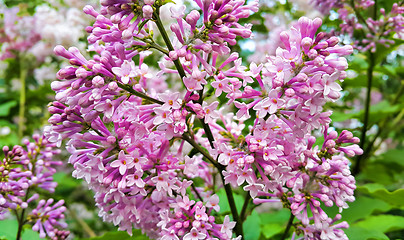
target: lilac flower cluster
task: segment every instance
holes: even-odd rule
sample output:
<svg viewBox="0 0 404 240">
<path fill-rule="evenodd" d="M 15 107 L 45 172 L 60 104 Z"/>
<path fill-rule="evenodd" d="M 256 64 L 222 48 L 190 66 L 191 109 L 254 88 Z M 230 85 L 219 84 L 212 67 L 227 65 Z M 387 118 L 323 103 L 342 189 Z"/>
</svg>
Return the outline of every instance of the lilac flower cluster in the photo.
<svg viewBox="0 0 404 240">
<path fill-rule="evenodd" d="M 390 11 L 380 7 L 380 12 L 374 12 L 373 16 L 366 18 L 363 13 L 375 5 L 375 1 L 371 0 L 351 1 L 319 0 L 314 0 L 315 4 L 323 14 L 329 14 L 331 9 L 335 9 L 338 13 L 338 17 L 342 22 L 340 25 L 341 30 L 336 34 L 343 34 L 349 36 L 356 48 L 361 51 L 368 51 L 375 52 L 378 44 L 382 45 L 388 48 L 396 42 L 391 38 L 403 39 L 404 21 L 403 12 L 404 14 L 404 6 L 402 1 L 393 4 Z M 354 34 L 358 32 L 362 35 L 361 39 L 357 39 Z"/>
<path fill-rule="evenodd" d="M 15 52 L 25 52 L 37 43 L 41 38 L 40 34 L 30 27 L 35 24 L 36 20 L 34 17 L 30 16 L 22 17 L 18 15 L 19 9 L 16 7 L 9 9 L 0 9 L 0 10 L 3 15 L 4 21 L 1 22 L 0 29 L 0 43 L 1 49 L 0 60 L 2 60 L 15 57 Z"/>
<path fill-rule="evenodd" d="M 152 238 L 163 239 L 232 239 L 234 230 L 239 239 L 242 235 L 241 221 L 232 201 L 232 188 L 246 190 L 256 204 L 273 201 L 282 202 L 297 218 L 296 233 L 303 233 L 306 238 L 341 239 L 347 238 L 341 229 L 347 227 L 346 223 L 336 223 L 340 216 L 330 219 L 321 208 L 321 201 L 326 206 L 336 205 L 342 209 L 347 207 L 347 203 L 354 200 L 355 181 L 349 170 L 349 157 L 362 153 L 357 144 L 359 140 L 346 130 L 339 134 L 329 129 L 331 111 L 323 112 L 323 106 L 328 101 L 336 101 L 340 96 L 341 86 L 337 83 L 345 78 L 348 65 L 344 56 L 352 53 L 352 46 L 339 46 L 337 37 L 328 38 L 325 33 L 316 33 L 323 22 L 319 19 L 301 18 L 296 28 L 280 34 L 283 48 L 278 48 L 275 56 L 269 56 L 264 64 L 251 63 L 249 67 L 243 66 L 242 60 L 236 52 L 231 52 L 229 45 L 234 45 L 237 37 L 248 38 L 252 36 L 251 25 L 241 25 L 237 22 L 258 9 L 256 1 L 246 5 L 244 1 L 225 0 L 195 1 L 201 11 L 193 10 L 186 14 L 184 6 L 170 8 L 174 22 L 169 25 L 174 35 L 168 36 L 160 17 L 164 2 L 157 1 L 103 0 L 100 14 L 87 5 L 83 10 L 96 19 L 94 24 L 88 27 L 90 48 L 95 54 L 89 61 L 74 46 L 67 50 L 60 45 L 55 48 L 55 54 L 69 60 L 71 66 L 64 67 L 57 74 L 59 81 L 52 82 L 52 89 L 56 91 L 56 101 L 49 106 L 51 126 L 47 127 L 46 134 L 50 141 L 59 143 L 68 138 L 67 149 L 71 155 L 69 161 L 75 168 L 72 176 L 84 179 L 95 193 L 95 198 L 100 217 L 131 233 L 132 228 L 140 228 Z M 234 221 L 220 214 L 219 198 L 215 193 L 218 187 L 225 187 Z M 145 63 L 145 58 L 152 54 L 151 50 L 160 52 L 164 55 L 158 63 L 160 70 L 156 72 Z M 223 109 L 218 110 L 219 102 L 213 99 L 225 95 L 228 107 L 237 109 L 236 115 Z M 316 130 L 322 131 L 325 141 L 321 148 L 314 145 L 316 140 L 313 135 Z M 169 79 L 179 77 L 183 89 L 167 88 Z M 162 45 L 155 38 L 155 27 L 166 45 Z M 221 177 L 223 186 L 216 186 L 216 173 Z M 246 120 L 251 118 L 255 124 L 246 128 Z M 204 186 L 198 186 L 196 179 L 202 179 Z"/>
<path fill-rule="evenodd" d="M 0 43 L 1 49 L 0 60 L 17 57 L 16 55 L 32 54 L 36 57 L 37 61 L 41 63 L 47 60 L 46 57 L 52 56 L 52 48 L 58 44 L 67 45 L 75 44 L 76 45 L 80 44 L 79 40 L 84 34 L 83 28 L 87 25 L 88 19 L 84 18 L 86 15 L 79 10 L 86 3 L 91 1 L 75 2 L 70 1 L 63 4 L 52 2 L 51 5 L 41 5 L 36 8 L 33 15 L 24 14 L 24 6 L 19 7 L 7 8 L 3 3 L 0 7 Z M 56 12 L 55 8 L 59 9 Z"/>
<path fill-rule="evenodd" d="M 352 54 L 352 46 L 339 46 L 337 37 L 325 39 L 325 34 L 316 32 L 321 23 L 321 19 L 310 20 L 306 18 L 301 18 L 297 27 L 288 32 L 282 32 L 280 35 L 284 48 L 278 48 L 275 56 L 268 57 L 268 62 L 259 66 L 254 65 L 250 66 L 251 73 L 258 82 L 262 90 L 255 94 L 241 96 L 237 98 L 252 99 L 247 102 L 235 101 L 234 106 L 238 108 L 237 117 L 241 122 L 249 117 L 252 108 L 257 116 L 253 126 L 249 129 L 250 134 L 245 137 L 240 133 L 232 132 L 232 116 L 222 116 L 225 128 L 217 124 L 213 131 L 219 163 L 227 166 L 224 172 L 226 183 L 230 183 L 233 187 L 242 186 L 245 191 L 249 191 L 256 204 L 267 202 L 280 201 L 300 220 L 302 225 L 299 229 L 303 230 L 306 236 L 313 234 L 312 229 L 329 233 L 326 239 L 339 239 L 346 238 L 341 231 L 328 224 L 328 217 L 319 205 L 322 201 L 327 207 L 335 204 L 341 208 L 347 208 L 346 202 L 354 200 L 355 181 L 349 170 L 349 161 L 343 155 L 352 156 L 363 153 L 356 143 L 360 140 L 347 131 L 343 131 L 339 136 L 335 131 L 328 132 L 331 112 L 322 112 L 323 106 L 327 100 L 334 101 L 340 97 L 341 86 L 336 82 L 343 79 L 346 75 L 344 71 L 347 67 L 346 59 L 341 56 Z M 314 147 L 316 138 L 310 134 L 316 129 L 321 129 L 324 134 L 324 143 L 321 149 Z M 262 68 L 262 76 L 251 71 L 259 72 Z M 347 143 L 355 143 L 350 146 L 342 146 Z M 312 216 L 307 215 L 311 210 Z"/>
<path fill-rule="evenodd" d="M 34 204 L 40 196 L 35 189 L 39 188 L 48 192 L 53 193 L 57 184 L 53 179 L 53 175 L 56 171 L 55 167 L 62 164 L 62 162 L 52 160 L 53 156 L 59 154 L 60 150 L 55 150 L 55 145 L 42 136 L 36 134 L 33 136 L 34 142 L 30 142 L 27 140 L 22 141 L 26 148 L 16 145 L 11 150 L 8 146 L 3 147 L 4 157 L 0 163 L 0 218 L 4 219 L 10 211 L 16 214 L 17 219 L 20 226 L 19 231 L 22 229 L 22 225 L 29 222 L 33 224 L 32 230 L 39 232 L 42 239 L 48 236 L 59 240 L 62 235 L 67 236 L 69 232 L 57 230 L 68 227 L 63 221 L 65 208 L 62 200 L 52 206 L 53 199 L 46 200 L 40 200 L 36 208 L 26 215 L 25 214 L 29 208 L 29 204 Z"/>
</svg>

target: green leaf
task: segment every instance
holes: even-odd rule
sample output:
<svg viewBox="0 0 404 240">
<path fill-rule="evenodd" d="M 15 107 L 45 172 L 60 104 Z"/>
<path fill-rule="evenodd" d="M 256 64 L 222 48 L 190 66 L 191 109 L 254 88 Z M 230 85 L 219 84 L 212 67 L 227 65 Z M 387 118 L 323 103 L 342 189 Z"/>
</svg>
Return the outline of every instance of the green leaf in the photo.
<svg viewBox="0 0 404 240">
<path fill-rule="evenodd" d="M 348 57 L 349 63 L 349 70 L 353 70 L 357 72 L 366 71 L 367 67 L 368 69 L 368 64 L 366 55 L 358 53 L 352 56 Z"/>
<path fill-rule="evenodd" d="M 346 113 L 334 111 L 332 115 L 331 116 L 332 121 L 335 122 L 341 122 L 357 117 L 358 113 Z"/>
<path fill-rule="evenodd" d="M 386 185 L 392 184 L 396 181 L 395 180 L 394 176 L 397 169 L 391 168 L 386 165 L 388 164 L 377 162 L 372 162 L 374 163 L 367 164 L 364 168 L 360 177 L 368 181 L 375 182 Z"/>
<path fill-rule="evenodd" d="M 393 42 L 396 42 L 388 47 L 385 46 L 380 44 L 377 45 L 376 52 L 374 55 L 375 59 L 375 62 L 376 66 L 386 58 L 388 54 L 389 54 L 396 49 L 395 48 L 399 46 L 404 43 L 404 40 L 398 39 L 394 38 L 396 39 L 390 39 L 395 41 Z"/>
<path fill-rule="evenodd" d="M 392 105 L 386 100 L 384 100 L 380 102 L 371 106 L 370 107 L 369 114 L 369 118 L 372 122 L 376 122 L 382 119 L 387 114 L 395 113 L 396 112 L 402 109 L 399 105 Z M 331 117 L 333 121 L 339 122 L 354 118 L 361 119 L 364 113 L 364 109 L 359 112 L 348 112 L 344 113 L 338 112 L 334 112 Z"/>
<path fill-rule="evenodd" d="M 383 201 L 379 199 L 370 198 L 363 196 L 359 196 L 355 201 L 351 203 L 349 203 L 349 208 L 344 210 L 342 213 L 343 220 L 345 220 L 349 223 L 353 223 L 359 219 L 363 219 L 369 216 L 374 212 L 386 212 L 390 210 L 391 209 L 390 205 Z"/>
<path fill-rule="evenodd" d="M 15 106 L 17 105 L 17 101 L 11 101 L 1 104 L 0 105 L 0 116 L 3 117 L 8 116 L 10 112 L 10 109 Z"/>
<path fill-rule="evenodd" d="M 358 226 L 366 229 L 378 231 L 385 233 L 394 231 L 404 229 L 404 217 L 402 216 L 386 215 L 379 215 L 375 216 L 371 216 L 355 224 L 354 225 L 354 226 Z"/>
<path fill-rule="evenodd" d="M 67 194 L 71 194 L 71 193 L 75 188 L 81 184 L 81 181 L 73 178 L 71 175 L 63 172 L 58 172 L 53 175 L 53 177 L 54 181 L 58 183 L 58 186 L 55 193 L 58 195 L 62 195 L 64 196 L 67 192 Z"/>
<path fill-rule="evenodd" d="M 358 226 L 351 226 L 351 227 L 345 230 L 344 231 L 350 240 L 389 240 L 389 238 L 382 232 L 370 229 L 363 228 Z"/>
<path fill-rule="evenodd" d="M 404 158 L 403 160 L 404 153 L 404 149 L 391 149 L 384 153 L 380 156 L 377 158 L 376 162 L 381 162 L 385 163 L 388 162 L 397 164 L 404 167 Z"/>
<path fill-rule="evenodd" d="M 395 207 L 400 207 L 404 206 L 404 200 L 403 202 L 404 196 L 404 189 L 399 189 L 393 192 L 389 192 L 383 185 L 379 184 L 365 184 L 365 185 L 357 187 L 357 190 L 376 198 L 380 199 L 386 202 Z"/>
<path fill-rule="evenodd" d="M 231 211 L 228 203 L 227 196 L 224 189 L 220 189 L 216 194 L 217 194 L 220 200 L 219 203 L 220 209 L 219 213 L 229 212 Z M 242 207 L 244 202 L 244 198 L 240 195 L 233 193 L 234 200 L 237 208 L 238 212 L 241 212 Z"/>
<path fill-rule="evenodd" d="M 16 236 L 18 229 L 18 224 L 17 220 L 5 219 L 7 220 L 1 220 L 0 223 L 0 238 L 5 238 L 9 240 L 12 240 L 16 238 Z M 27 229 L 24 225 L 23 232 L 21 238 L 23 240 L 39 240 L 39 234 L 31 229 L 30 230 L 30 225 Z"/>
<path fill-rule="evenodd" d="M 272 223 L 270 224 L 266 224 L 261 227 L 261 231 L 265 238 L 267 239 L 272 237 L 276 235 L 285 231 L 285 226 L 280 225 L 278 224 Z"/>
<path fill-rule="evenodd" d="M 259 227 L 261 224 L 261 220 L 259 214 L 255 211 L 253 211 L 251 215 L 247 217 L 247 218 L 243 225 L 243 230 L 245 239 L 252 240 L 258 240 L 261 234 L 260 228 Z"/>
<path fill-rule="evenodd" d="M 272 213 L 262 213 L 260 214 L 261 222 L 263 225 L 268 224 L 278 224 L 282 225 L 283 223 L 285 226 L 290 216 L 290 210 L 284 208 L 280 210 Z"/>
<path fill-rule="evenodd" d="M 120 231 L 108 232 L 101 236 L 100 236 L 89 238 L 81 239 L 84 240 L 133 240 L 150 240 L 147 236 L 143 235 L 140 230 L 135 230 L 134 229 L 133 234 L 131 237 L 127 232 Z"/>
</svg>

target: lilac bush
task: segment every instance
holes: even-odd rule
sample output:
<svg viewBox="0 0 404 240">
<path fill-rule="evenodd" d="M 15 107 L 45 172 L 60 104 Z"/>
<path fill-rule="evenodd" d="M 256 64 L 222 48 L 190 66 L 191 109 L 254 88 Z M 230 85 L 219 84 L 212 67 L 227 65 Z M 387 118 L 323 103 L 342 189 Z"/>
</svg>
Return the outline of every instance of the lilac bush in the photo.
<svg viewBox="0 0 404 240">
<path fill-rule="evenodd" d="M 319 31 L 322 19 L 301 17 L 296 26 L 280 33 L 281 46 L 263 62 L 253 62 L 246 66 L 238 53 L 232 50 L 238 39 L 252 37 L 251 24 L 243 25 L 237 22 L 258 10 L 258 2 L 232 1 L 195 1 L 197 9 L 188 9 L 183 5 L 165 6 L 165 1 L 102 0 L 99 13 L 90 6 L 85 6 L 84 11 L 95 19 L 94 25 L 87 27 L 89 48 L 93 55 L 91 59 L 84 57 L 77 48 L 57 46 L 54 53 L 68 60 L 71 65 L 61 69 L 52 85 L 57 98 L 49 107 L 51 125 L 44 130 L 47 138 L 59 146 L 65 138 L 70 156 L 69 161 L 74 167 L 73 176 L 85 180 L 94 192 L 96 204 L 103 221 L 111 222 L 129 233 L 135 228 L 140 229 L 152 239 L 243 239 L 243 223 L 254 206 L 270 202 L 278 202 L 292 212 L 283 239 L 294 225 L 294 235 L 301 235 L 306 239 L 348 239 L 342 229 L 349 227 L 346 222 L 338 222 L 342 215 L 330 216 L 322 209 L 336 205 L 341 211 L 354 201 L 355 178 L 350 174 L 348 157 L 362 154 L 358 138 L 346 130 L 338 133 L 329 127 L 332 112 L 323 110 L 324 104 L 340 98 L 342 89 L 339 83 L 347 76 L 345 71 L 348 67 L 346 57 L 354 51 L 351 45 L 340 45 L 338 38 Z M 220 212 L 218 193 L 220 188 L 224 188 L 231 213 Z M 244 192 L 245 200 L 241 212 L 235 207 L 234 192 Z M 148 58 L 159 54 L 158 69 L 147 63 Z M 169 10 L 172 19 L 163 22 L 160 16 Z"/>
</svg>

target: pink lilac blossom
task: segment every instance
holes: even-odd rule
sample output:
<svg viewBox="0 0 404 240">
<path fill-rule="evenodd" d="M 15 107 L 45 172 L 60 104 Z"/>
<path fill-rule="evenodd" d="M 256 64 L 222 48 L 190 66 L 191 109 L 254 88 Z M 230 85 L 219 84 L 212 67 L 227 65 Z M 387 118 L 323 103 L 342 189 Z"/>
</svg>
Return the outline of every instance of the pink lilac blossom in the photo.
<svg viewBox="0 0 404 240">
<path fill-rule="evenodd" d="M 38 42 L 41 38 L 40 34 L 36 31 L 31 26 L 35 24 L 36 20 L 33 16 L 18 16 L 19 8 L 15 7 L 10 9 L 4 8 L 0 9 L 4 19 L 1 23 L 0 38 L 1 47 L 1 51 L 0 60 L 2 60 L 15 57 L 15 52 L 26 52 Z"/>
<path fill-rule="evenodd" d="M 54 199 L 40 200 L 37 206 L 25 217 L 24 212 L 29 209 L 28 204 L 34 204 L 39 197 L 37 193 L 32 194 L 37 187 L 48 192 L 53 193 L 57 185 L 53 180 L 53 175 L 56 171 L 55 167 L 62 164 L 62 162 L 53 160 L 53 156 L 59 154 L 60 150 L 55 150 L 55 144 L 48 141 L 45 137 L 36 134 L 33 136 L 34 142 L 29 142 L 27 139 L 23 141 L 25 148 L 17 145 L 11 149 L 7 146 L 3 147 L 4 157 L 0 164 L 0 219 L 4 218 L 6 213 L 12 210 L 18 214 L 22 218 L 33 225 L 32 229 L 39 232 L 41 238 L 47 237 L 58 239 L 65 239 L 70 232 L 62 230 L 68 226 L 63 221 L 64 217 L 63 213 L 66 209 L 63 205 L 65 201 L 62 200 L 50 207 Z M 59 238 L 54 237 L 59 236 Z"/>
<path fill-rule="evenodd" d="M 252 63 L 248 69 L 236 52 L 231 52 L 228 44 L 235 45 L 237 36 L 245 38 L 251 37 L 251 26 L 237 24 L 238 20 L 258 10 L 256 1 L 246 5 L 244 1 L 195 1 L 202 13 L 195 10 L 185 14 L 185 7 L 171 8 L 172 18 L 176 20 L 170 27 L 173 33 L 169 37 L 159 18 L 160 3 L 149 1 L 142 3 L 125 0 L 105 0 L 99 13 L 87 5 L 83 10 L 95 18 L 94 24 L 85 29 L 90 33 L 88 40 L 95 55 L 90 59 L 85 58 L 77 48 L 54 47 L 55 54 L 69 60 L 71 66 L 64 67 L 57 74 L 58 81 L 52 82 L 52 88 L 56 93 L 55 101 L 48 107 L 51 115 L 45 136 L 57 144 L 68 138 L 67 149 L 71 155 L 69 161 L 75 169 L 72 176 L 85 180 L 94 192 L 100 217 L 131 234 L 133 228 L 139 228 L 153 239 L 232 239 L 234 233 L 241 234 L 236 215 L 233 223 L 228 216 L 221 215 L 215 187 L 223 187 L 232 192 L 231 187 L 245 190 L 257 204 L 269 201 L 279 201 L 295 215 L 301 224 L 305 237 L 321 234 L 331 240 L 343 235 L 344 224 L 334 224 L 319 206 L 321 201 L 328 207 L 334 204 L 343 209 L 354 199 L 355 181 L 349 170 L 349 161 L 344 155 L 351 157 L 362 152 L 356 144 L 359 140 L 346 131 L 340 134 L 328 130 L 331 112 L 323 112 L 324 103 L 339 99 L 341 89 L 338 82 L 346 76 L 347 61 L 343 56 L 352 54 L 352 46 L 338 46 L 338 40 L 316 32 L 322 23 L 320 19 L 301 18 L 296 26 L 280 34 L 282 47 L 278 48 L 275 56 L 269 56 L 264 63 Z M 159 62 L 160 71 L 151 75 L 152 68 L 143 61 L 150 53 L 149 49 L 159 50 L 164 55 Z M 315 138 L 311 135 L 314 130 L 323 130 L 325 141 L 321 149 L 314 147 Z M 169 89 L 164 81 L 170 77 L 178 79 L 184 85 L 182 90 Z M 237 114 L 227 113 L 214 96 L 210 98 L 208 92 L 216 97 L 224 95 L 228 108 L 236 107 Z M 167 46 L 158 46 L 153 37 L 155 23 Z M 223 185 L 215 186 L 214 172 L 222 176 Z M 246 130 L 245 120 L 252 116 L 255 123 Z M 197 177 L 205 183 L 203 188 L 197 186 Z M 306 216 L 308 208 L 314 213 L 313 217 Z M 196 152 L 188 152 L 189 143 Z M 335 235 L 326 234 L 331 228 Z"/>
<path fill-rule="evenodd" d="M 36 8 L 35 12 L 32 16 L 21 13 L 19 7 L 8 8 L 1 6 L 0 11 L 3 14 L 0 25 L 0 36 L 1 50 L 0 59 L 12 58 L 17 54 L 33 54 L 40 63 L 44 62 L 48 56 L 52 55 L 52 51 L 53 47 L 59 44 L 64 45 L 76 45 L 84 50 L 84 44 L 78 41 L 84 34 L 83 28 L 88 24 L 89 20 L 79 9 L 80 6 L 70 5 L 62 5 L 52 2 L 52 6 L 46 5 L 41 5 Z"/>
<path fill-rule="evenodd" d="M 388 48 L 396 42 L 391 38 L 401 39 L 403 38 L 404 22 L 404 16 L 403 18 L 404 9 L 403 2 L 395 2 L 389 10 L 381 8 L 379 12 L 374 13 L 372 17 L 367 18 L 363 15 L 367 13 L 367 10 L 375 4 L 375 1 L 371 0 L 351 1 L 318 0 L 313 0 L 316 7 L 325 15 L 329 14 L 332 9 L 338 11 L 338 17 L 342 22 L 340 25 L 341 31 L 334 33 L 337 35 L 346 35 L 352 42 L 354 47 L 361 51 L 365 51 L 369 50 L 372 52 L 376 52 L 377 45 L 381 45 Z M 355 33 L 362 35 L 362 39 L 355 38 Z"/>
</svg>

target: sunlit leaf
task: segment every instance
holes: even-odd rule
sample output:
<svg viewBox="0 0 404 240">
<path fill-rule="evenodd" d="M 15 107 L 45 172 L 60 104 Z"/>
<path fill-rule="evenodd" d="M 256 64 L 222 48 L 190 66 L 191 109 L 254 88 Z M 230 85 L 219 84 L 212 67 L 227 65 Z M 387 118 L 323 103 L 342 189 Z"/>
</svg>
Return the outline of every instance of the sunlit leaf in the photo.
<svg viewBox="0 0 404 240">
<path fill-rule="evenodd" d="M 399 189 L 395 191 L 391 192 L 386 189 L 383 185 L 379 184 L 365 184 L 365 185 L 357 187 L 357 190 L 376 198 L 380 199 L 388 203 L 393 206 L 398 207 L 404 206 L 404 200 L 403 202 L 404 196 L 404 189 Z"/>
</svg>

